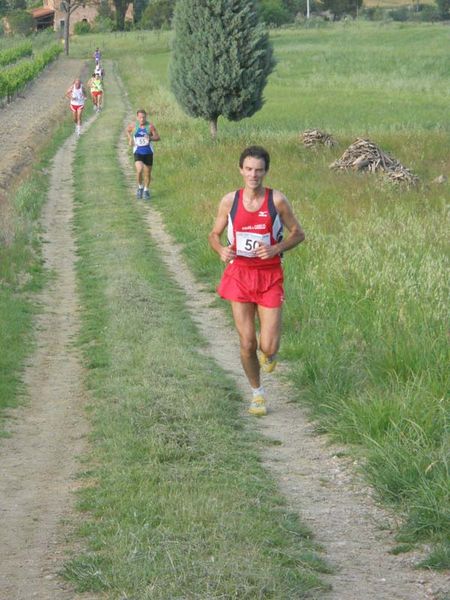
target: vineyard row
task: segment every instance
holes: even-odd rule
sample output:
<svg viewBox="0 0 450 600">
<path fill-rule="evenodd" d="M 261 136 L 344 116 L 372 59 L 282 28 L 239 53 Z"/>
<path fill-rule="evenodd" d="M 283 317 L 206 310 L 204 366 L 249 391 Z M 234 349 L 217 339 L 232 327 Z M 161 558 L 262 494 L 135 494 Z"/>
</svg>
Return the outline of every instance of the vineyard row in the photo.
<svg viewBox="0 0 450 600">
<path fill-rule="evenodd" d="M 15 62 L 19 59 L 28 56 L 32 55 L 33 50 L 31 42 L 26 42 L 24 43 L 12 48 L 9 48 L 0 52 L 0 66 L 5 66 Z"/>
<path fill-rule="evenodd" d="M 25 85 L 38 76 L 41 71 L 51 62 L 57 57 L 63 48 L 58 44 L 54 44 L 39 54 L 33 59 L 8 68 L 0 72 L 0 99 L 10 102 L 13 98 Z"/>
</svg>

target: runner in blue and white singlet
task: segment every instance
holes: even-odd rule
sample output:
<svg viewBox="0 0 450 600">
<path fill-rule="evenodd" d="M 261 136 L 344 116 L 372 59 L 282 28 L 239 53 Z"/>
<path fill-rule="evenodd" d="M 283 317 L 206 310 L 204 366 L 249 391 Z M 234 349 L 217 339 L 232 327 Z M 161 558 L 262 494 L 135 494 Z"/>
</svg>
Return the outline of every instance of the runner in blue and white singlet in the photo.
<svg viewBox="0 0 450 600">
<path fill-rule="evenodd" d="M 160 141 L 160 137 L 154 125 L 147 120 L 147 114 L 145 110 L 137 110 L 137 122 L 129 125 L 127 129 L 128 144 L 133 147 L 133 151 L 138 185 L 136 194 L 137 198 L 150 199 L 150 192 L 149 188 L 151 179 L 151 174 L 153 163 L 153 147 L 152 142 Z"/>
</svg>

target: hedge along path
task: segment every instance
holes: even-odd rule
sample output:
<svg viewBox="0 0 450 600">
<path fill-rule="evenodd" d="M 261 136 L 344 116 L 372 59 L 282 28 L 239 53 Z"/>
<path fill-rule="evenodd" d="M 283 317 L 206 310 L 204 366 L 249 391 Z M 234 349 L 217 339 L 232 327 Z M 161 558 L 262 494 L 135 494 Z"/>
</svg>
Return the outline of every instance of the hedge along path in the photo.
<svg viewBox="0 0 450 600">
<path fill-rule="evenodd" d="M 325 436 L 317 436 L 305 409 L 291 403 L 295 393 L 284 376 L 287 369 L 279 369 L 279 374 L 265 377 L 263 382 L 268 395 L 269 415 L 263 419 L 250 418 L 245 412 L 250 390 L 240 365 L 238 338 L 221 308 L 212 307 L 215 296 L 205 291 L 192 275 L 182 253 L 182 248 L 166 231 L 162 217 L 152 202 L 142 205 L 142 213 L 148 225 L 149 233 L 160 249 L 162 259 L 187 298 L 187 305 L 193 319 L 207 343 L 207 352 L 223 369 L 231 374 L 244 398 L 243 417 L 248 423 L 273 441 L 264 452 L 264 463 L 276 479 L 289 507 L 314 533 L 316 541 L 323 546 L 327 560 L 336 568 L 333 575 L 321 575 L 332 587 L 331 592 L 320 592 L 323 600 L 431 600 L 445 599 L 450 591 L 450 584 L 441 574 L 413 569 L 419 558 L 418 554 L 397 555 L 389 554 L 389 550 L 397 545 L 394 539 L 394 517 L 374 503 L 371 489 L 361 479 L 348 459 L 342 458 L 342 448 L 332 445 Z M 130 195 L 134 197 L 135 185 L 134 170 L 122 135 L 119 141 L 119 159 L 130 186 Z M 134 114 L 125 90 L 121 96 L 128 113 L 123 126 L 133 121 Z M 121 80 L 115 75 L 118 85 L 124 90 Z"/>
<path fill-rule="evenodd" d="M 71 492 L 75 486 L 74 477 L 78 468 L 77 458 L 85 449 L 87 426 L 83 412 L 85 395 L 82 383 L 84 377 L 77 351 L 73 345 L 79 329 L 75 268 L 75 248 L 72 230 L 73 201 L 72 163 L 76 140 L 74 133 L 66 141 L 54 157 L 48 199 L 43 211 L 42 222 L 45 233 L 43 252 L 46 267 L 54 275 L 39 297 L 41 309 L 37 322 L 37 348 L 30 358 L 24 377 L 27 405 L 14 412 L 15 420 L 11 437 L 1 442 L 0 478 L 0 597 L 6 599 L 73 600 L 75 594 L 57 576 L 65 559 L 61 520 L 68 515 L 72 501 Z"/>
</svg>

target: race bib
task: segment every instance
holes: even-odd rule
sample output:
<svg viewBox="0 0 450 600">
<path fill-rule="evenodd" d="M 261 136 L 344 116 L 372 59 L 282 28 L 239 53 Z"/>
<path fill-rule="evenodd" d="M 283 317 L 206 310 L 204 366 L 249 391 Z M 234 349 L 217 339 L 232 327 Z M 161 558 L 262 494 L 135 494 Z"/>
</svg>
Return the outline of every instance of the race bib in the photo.
<svg viewBox="0 0 450 600">
<path fill-rule="evenodd" d="M 138 147 L 148 146 L 150 144 L 150 140 L 148 135 L 144 135 L 144 136 L 135 137 L 135 146 Z"/>
<path fill-rule="evenodd" d="M 260 234 L 249 232 L 236 232 L 236 255 L 241 256 L 250 257 L 254 257 L 257 249 L 260 245 L 270 245 L 270 233 L 264 234 Z"/>
</svg>

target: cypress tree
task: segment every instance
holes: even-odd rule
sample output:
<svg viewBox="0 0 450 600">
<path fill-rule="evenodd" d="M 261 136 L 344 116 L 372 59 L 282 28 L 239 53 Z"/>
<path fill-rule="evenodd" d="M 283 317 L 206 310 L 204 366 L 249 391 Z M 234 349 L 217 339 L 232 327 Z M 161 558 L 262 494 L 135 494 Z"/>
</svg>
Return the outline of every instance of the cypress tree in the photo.
<svg viewBox="0 0 450 600">
<path fill-rule="evenodd" d="M 215 137 L 217 133 L 217 121 L 220 114 L 233 122 L 251 116 L 263 106 L 263 92 L 267 79 L 275 64 L 271 43 L 264 26 L 259 20 L 255 0 L 178 0 L 174 15 L 175 35 L 171 68 L 171 81 L 172 89 L 180 105 L 189 115 L 207 120 L 210 124 L 211 135 Z"/>
</svg>

